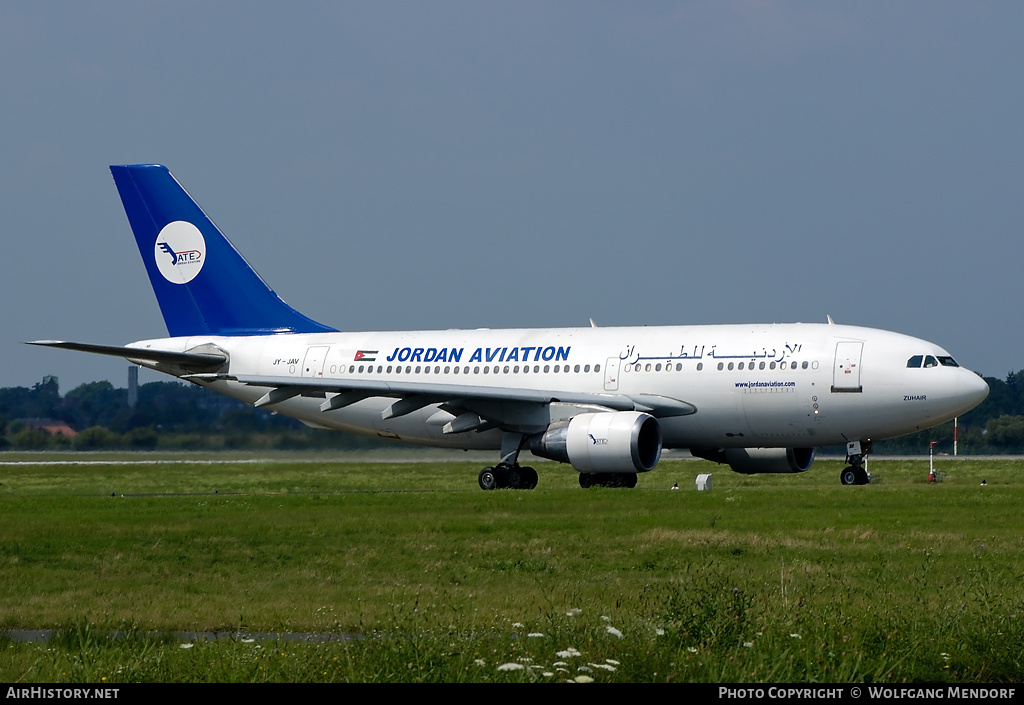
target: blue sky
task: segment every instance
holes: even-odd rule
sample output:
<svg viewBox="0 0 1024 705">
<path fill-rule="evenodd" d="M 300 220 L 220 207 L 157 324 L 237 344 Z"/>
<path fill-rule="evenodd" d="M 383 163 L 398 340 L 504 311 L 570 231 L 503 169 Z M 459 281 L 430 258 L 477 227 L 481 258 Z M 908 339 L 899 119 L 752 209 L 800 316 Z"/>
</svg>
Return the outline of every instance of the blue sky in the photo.
<svg viewBox="0 0 1024 705">
<path fill-rule="evenodd" d="M 126 362 L 20 345 L 46 337 L 117 345 L 166 333 L 107 168 L 110 163 L 160 162 L 167 166 L 285 301 L 315 319 L 344 330 L 559 326 L 704 323 L 823 321 L 828 313 L 838 322 L 896 330 L 937 342 L 972 370 L 999 377 L 1024 366 L 1017 307 L 1024 199 L 1024 4 L 1017 2 L 492 2 L 6 2 L 0 10 L 0 157 L 0 231 L 6 248 L 0 386 L 26 386 L 54 373 L 64 390 L 99 378 L 125 385 Z"/>
</svg>

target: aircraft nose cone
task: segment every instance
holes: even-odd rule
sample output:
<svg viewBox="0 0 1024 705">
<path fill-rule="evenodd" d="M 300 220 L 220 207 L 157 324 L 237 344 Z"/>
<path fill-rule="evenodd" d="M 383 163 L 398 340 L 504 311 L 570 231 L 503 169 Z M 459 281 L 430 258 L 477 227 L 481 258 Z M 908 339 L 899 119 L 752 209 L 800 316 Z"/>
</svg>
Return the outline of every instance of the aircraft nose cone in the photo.
<svg viewBox="0 0 1024 705">
<path fill-rule="evenodd" d="M 963 405 L 963 413 L 975 407 L 983 401 L 988 395 L 990 390 L 985 380 L 975 373 L 964 370 L 965 374 L 960 378 L 958 386 L 958 396 Z"/>
</svg>

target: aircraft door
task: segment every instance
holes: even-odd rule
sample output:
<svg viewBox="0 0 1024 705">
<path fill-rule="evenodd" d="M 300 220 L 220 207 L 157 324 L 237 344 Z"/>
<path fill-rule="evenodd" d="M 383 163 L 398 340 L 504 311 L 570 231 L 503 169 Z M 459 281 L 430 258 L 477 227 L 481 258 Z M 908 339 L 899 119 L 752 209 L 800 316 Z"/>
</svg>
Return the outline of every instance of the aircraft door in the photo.
<svg viewBox="0 0 1024 705">
<path fill-rule="evenodd" d="M 620 364 L 621 360 L 617 357 L 609 357 L 606 362 L 605 370 L 604 387 L 606 391 L 618 391 L 618 386 Z"/>
<path fill-rule="evenodd" d="M 308 348 L 303 364 L 302 373 L 302 377 L 322 377 L 329 346 L 314 346 Z"/>
<path fill-rule="evenodd" d="M 861 361 L 864 342 L 860 341 L 842 341 L 837 343 L 834 365 L 832 392 L 848 392 L 857 393 L 862 392 L 861 377 Z"/>
</svg>

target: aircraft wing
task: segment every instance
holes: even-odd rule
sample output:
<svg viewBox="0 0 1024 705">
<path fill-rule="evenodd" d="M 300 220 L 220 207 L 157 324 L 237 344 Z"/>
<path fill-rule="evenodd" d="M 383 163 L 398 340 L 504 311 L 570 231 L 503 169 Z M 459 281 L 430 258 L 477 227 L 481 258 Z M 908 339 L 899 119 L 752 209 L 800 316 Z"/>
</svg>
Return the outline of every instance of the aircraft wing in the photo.
<svg viewBox="0 0 1024 705">
<path fill-rule="evenodd" d="M 325 412 L 344 407 L 371 397 L 389 397 L 397 400 L 382 412 L 382 419 L 395 418 L 418 410 L 431 404 L 441 404 L 441 409 L 463 420 L 446 427 L 446 432 L 481 430 L 485 426 L 530 426 L 530 411 L 555 403 L 587 406 L 619 411 L 641 411 L 656 417 L 684 416 L 696 413 L 696 407 L 687 402 L 658 395 L 573 392 L 561 390 L 536 390 L 502 387 L 374 380 L 342 380 L 244 375 L 197 374 L 187 377 L 196 380 L 230 379 L 246 385 L 271 388 L 268 392 L 254 404 L 258 407 L 273 405 L 299 395 L 325 398 L 320 410 Z M 479 415 L 479 422 L 475 422 L 466 415 Z"/>
</svg>

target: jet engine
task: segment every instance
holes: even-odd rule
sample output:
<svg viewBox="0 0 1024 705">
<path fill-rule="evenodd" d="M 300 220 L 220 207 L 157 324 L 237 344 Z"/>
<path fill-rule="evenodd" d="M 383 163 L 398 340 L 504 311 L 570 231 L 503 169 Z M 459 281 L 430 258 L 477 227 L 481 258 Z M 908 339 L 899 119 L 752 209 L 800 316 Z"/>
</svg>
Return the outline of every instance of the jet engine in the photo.
<svg viewBox="0 0 1024 705">
<path fill-rule="evenodd" d="M 744 474 L 777 473 L 797 473 L 806 471 L 812 464 L 814 457 L 814 448 L 726 448 L 722 449 L 690 448 L 691 455 L 719 463 L 728 464 L 733 471 Z"/>
<path fill-rule="evenodd" d="M 531 439 L 530 449 L 535 455 L 571 464 L 580 473 L 636 473 L 651 471 L 659 463 L 662 447 L 662 438 L 659 421 L 648 413 L 623 411 L 579 414 L 568 420 L 554 423 L 543 433 Z"/>
</svg>

